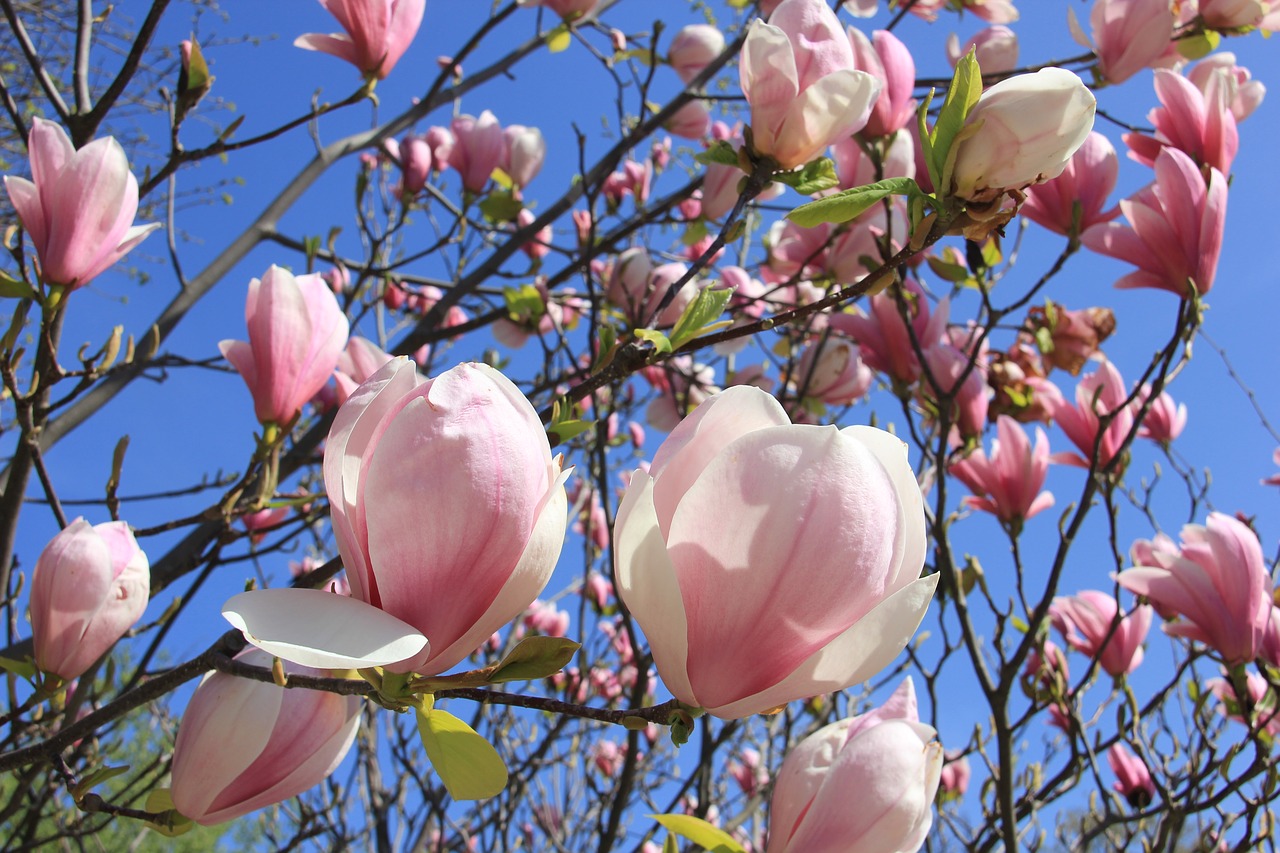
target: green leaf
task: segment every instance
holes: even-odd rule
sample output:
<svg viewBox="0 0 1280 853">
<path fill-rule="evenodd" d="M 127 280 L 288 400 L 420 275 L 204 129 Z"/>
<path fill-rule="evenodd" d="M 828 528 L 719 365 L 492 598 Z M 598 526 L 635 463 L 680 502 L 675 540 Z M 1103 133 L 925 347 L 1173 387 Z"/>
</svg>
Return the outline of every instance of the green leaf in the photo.
<svg viewBox="0 0 1280 853">
<path fill-rule="evenodd" d="M 729 835 L 706 821 L 689 815 L 677 814 L 651 815 L 663 827 L 714 853 L 745 853 L 744 848 Z"/>
<path fill-rule="evenodd" d="M 681 237 L 681 244 L 685 246 L 692 246 L 707 236 L 708 232 L 704 219 L 698 219 L 689 223 Z"/>
<path fill-rule="evenodd" d="M 910 195 L 922 193 L 914 180 L 902 177 L 886 179 L 866 186 L 854 188 L 804 204 L 789 213 L 786 217 L 802 227 L 812 227 L 825 223 L 841 223 L 851 220 L 890 195 Z"/>
<path fill-rule="evenodd" d="M 675 840 L 677 836 L 671 833 L 668 833 L 664 841 L 662 853 L 680 853 L 676 840 Z"/>
<path fill-rule="evenodd" d="M 502 759 L 492 745 L 463 721 L 445 711 L 433 707 L 416 711 L 419 731 L 425 749 L 433 767 L 451 796 L 460 801 L 485 799 L 501 792 L 506 786 L 508 773 Z"/>
<path fill-rule="evenodd" d="M 566 441 L 595 426 L 595 421 L 584 421 L 576 418 L 576 407 L 569 401 L 556 400 L 553 406 L 553 413 L 549 431 L 555 435 L 560 442 Z"/>
<path fill-rule="evenodd" d="M 657 330 L 649 329 L 638 329 L 634 331 L 635 338 L 651 343 L 660 354 L 670 353 L 673 348 L 671 342 L 665 334 Z"/>
<path fill-rule="evenodd" d="M 7 672 L 28 680 L 33 680 L 37 674 L 37 670 L 34 664 L 30 659 L 23 661 L 19 661 L 7 658 L 0 657 L 0 670 Z"/>
<path fill-rule="evenodd" d="M 510 222 L 515 220 L 523 206 L 522 202 L 514 197 L 511 191 L 499 188 L 492 191 L 480 202 L 479 208 L 487 221 L 494 223 Z"/>
<path fill-rule="evenodd" d="M 567 50 L 572 41 L 569 27 L 562 23 L 549 33 L 547 39 L 547 46 L 549 51 L 554 54 Z"/>
<path fill-rule="evenodd" d="M 529 636 L 520 641 L 487 678 L 490 683 L 533 680 L 547 677 L 558 672 L 571 661 L 581 644 L 570 639 L 545 636 Z"/>
<path fill-rule="evenodd" d="M 34 289 L 24 281 L 10 277 L 5 272 L 0 272 L 0 297 L 24 299 L 38 299 L 38 295 Z"/>
<path fill-rule="evenodd" d="M 1213 30 L 1206 31 L 1177 40 L 1175 44 L 1179 54 L 1186 59 L 1194 61 L 1204 57 L 1217 48 L 1221 40 L 1221 34 Z"/>
<path fill-rule="evenodd" d="M 195 828 L 194 821 L 182 815 L 174 807 L 170 790 L 165 788 L 152 789 L 148 795 L 144 805 L 144 810 L 157 816 L 147 823 L 151 829 L 166 837 L 173 838 L 184 834 Z"/>
<path fill-rule="evenodd" d="M 840 185 L 833 162 L 830 158 L 823 157 L 809 163 L 800 169 L 795 171 L 778 173 L 773 176 L 773 180 L 792 187 L 802 194 L 808 195 Z"/>
<path fill-rule="evenodd" d="M 83 777 L 70 791 L 74 799 L 79 802 L 82 797 L 96 785 L 127 772 L 131 769 L 129 764 L 115 767 L 106 766 L 98 768 Z"/>
<path fill-rule="evenodd" d="M 717 140 L 707 149 L 695 155 L 695 161 L 704 165 L 717 164 L 735 166 L 739 166 L 739 156 L 737 151 L 731 143 L 725 140 Z"/>
<path fill-rule="evenodd" d="M 957 64 L 950 86 L 933 128 L 929 134 L 933 167 L 930 172 L 939 193 L 946 192 L 946 183 L 949 176 L 945 167 L 954 143 L 963 129 L 969 112 L 983 91 L 980 68 L 976 58 L 975 50 L 971 49 Z"/>
<path fill-rule="evenodd" d="M 670 347 L 676 348 L 706 333 L 723 313 L 733 293 L 732 288 L 721 288 L 709 287 L 701 290 L 685 309 L 673 328 L 670 338 Z"/>
<path fill-rule="evenodd" d="M 524 324 L 530 324 L 545 313 L 546 307 L 542 295 L 534 285 L 527 284 L 519 288 L 513 287 L 503 287 L 503 293 L 509 318 L 514 322 Z"/>
</svg>

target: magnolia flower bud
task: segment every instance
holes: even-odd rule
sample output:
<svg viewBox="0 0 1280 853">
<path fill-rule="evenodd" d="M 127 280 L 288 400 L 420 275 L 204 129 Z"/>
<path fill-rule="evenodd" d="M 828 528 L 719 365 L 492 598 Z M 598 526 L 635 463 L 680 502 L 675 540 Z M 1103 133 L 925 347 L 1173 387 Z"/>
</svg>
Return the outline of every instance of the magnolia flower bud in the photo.
<svg viewBox="0 0 1280 853">
<path fill-rule="evenodd" d="M 1096 99 L 1076 74 L 1059 68 L 1045 68 L 1033 74 L 1017 75 L 986 89 L 967 117 L 965 127 L 970 134 L 957 143 L 952 181 L 952 194 L 974 202 L 991 202 L 1010 190 L 1017 190 L 1058 177 L 1093 127 Z"/>
</svg>

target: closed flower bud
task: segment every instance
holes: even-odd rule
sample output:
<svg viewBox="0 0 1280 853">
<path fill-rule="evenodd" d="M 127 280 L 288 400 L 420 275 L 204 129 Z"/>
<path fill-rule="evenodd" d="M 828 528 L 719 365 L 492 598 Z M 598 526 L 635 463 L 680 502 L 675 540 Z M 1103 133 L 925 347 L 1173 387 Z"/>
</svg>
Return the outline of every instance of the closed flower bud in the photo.
<svg viewBox="0 0 1280 853">
<path fill-rule="evenodd" d="M 801 742 L 788 756 L 776 776 L 771 809 L 767 853 L 914 853 L 922 846 L 933 819 L 933 801 L 939 786 L 944 755 L 933 728 L 919 722 L 913 683 L 909 677 L 884 705 L 868 713 L 827 725 Z"/>
<path fill-rule="evenodd" d="M 1047 68 L 1032 74 L 1018 75 L 991 86 L 983 93 L 966 118 L 966 128 L 974 128 L 971 135 L 957 143 L 952 181 L 952 194 L 974 202 L 992 202 L 1008 190 L 1017 190 L 1058 177 L 1093 127 L 1096 99 L 1076 74 L 1059 68 Z"/>
<path fill-rule="evenodd" d="M 69 681 L 80 676 L 139 620 L 147 605 L 150 586 L 149 562 L 125 522 L 111 522 L 93 526 L 79 517 L 50 541 L 39 557 L 32 573 L 30 607 L 36 668 Z"/>
<path fill-rule="evenodd" d="M 201 825 L 219 824 L 297 795 L 322 782 L 341 762 L 355 738 L 363 702 L 359 697 L 295 688 L 214 672 L 205 677 L 192 697 L 181 722 L 173 754 L 171 795 L 177 811 Z M 239 655 L 240 662 L 270 668 L 271 656 L 254 648 Z M 288 673 L 321 675 L 325 672 L 289 665 Z"/>
</svg>

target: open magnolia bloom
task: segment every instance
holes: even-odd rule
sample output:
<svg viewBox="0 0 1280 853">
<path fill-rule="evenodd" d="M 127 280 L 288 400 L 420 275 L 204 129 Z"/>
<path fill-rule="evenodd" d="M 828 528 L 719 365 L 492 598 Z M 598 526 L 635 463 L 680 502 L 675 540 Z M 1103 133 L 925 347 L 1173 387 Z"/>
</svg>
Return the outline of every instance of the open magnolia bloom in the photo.
<svg viewBox="0 0 1280 853">
<path fill-rule="evenodd" d="M 736 386 L 708 399 L 675 428 L 654 457 L 650 472 L 635 471 L 614 524 L 617 591 L 648 638 L 660 677 L 678 700 L 722 718 L 738 718 L 769 710 L 788 702 L 842 689 L 873 676 L 900 653 L 922 620 L 937 584 L 937 576 L 920 577 L 926 546 L 923 500 L 900 439 L 875 428 L 794 425 L 775 398 L 752 386 Z"/>
<path fill-rule="evenodd" d="M 400 356 L 375 372 L 338 411 L 326 445 L 324 471 L 335 536 L 353 594 L 350 598 L 315 590 L 262 590 L 235 595 L 222 613 L 258 647 L 298 664 L 331 669 L 387 666 L 394 671 L 435 675 L 459 663 L 530 604 L 548 582 L 562 547 L 567 521 L 566 480 L 535 410 L 512 382 L 485 364 L 462 364 L 430 380 L 422 380 L 412 362 Z"/>
</svg>

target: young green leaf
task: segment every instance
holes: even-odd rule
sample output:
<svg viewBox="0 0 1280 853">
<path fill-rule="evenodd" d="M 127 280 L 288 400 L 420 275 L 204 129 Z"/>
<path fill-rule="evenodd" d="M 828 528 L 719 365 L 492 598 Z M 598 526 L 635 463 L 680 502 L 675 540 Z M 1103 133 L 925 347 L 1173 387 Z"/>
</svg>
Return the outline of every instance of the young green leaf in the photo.
<svg viewBox="0 0 1280 853">
<path fill-rule="evenodd" d="M 672 352 L 673 347 L 671 342 L 665 334 L 659 331 L 650 329 L 638 329 L 634 331 L 635 338 L 646 341 L 653 345 L 658 353 L 663 354 Z"/>
<path fill-rule="evenodd" d="M 851 220 L 890 195 L 910 195 L 922 192 L 913 180 L 908 178 L 890 178 L 866 186 L 854 188 L 804 204 L 790 212 L 786 217 L 802 227 L 812 227 L 825 223 L 841 223 Z"/>
<path fill-rule="evenodd" d="M 689 815 L 677 814 L 651 815 L 661 825 L 665 828 L 713 853 L 745 853 L 744 848 L 724 831 L 701 819 Z"/>
<path fill-rule="evenodd" d="M 828 158 L 824 157 L 806 164 L 802 169 L 794 171 L 777 173 L 773 177 L 776 181 L 792 187 L 802 194 L 808 195 L 837 186 L 839 182 L 833 161 Z"/>
<path fill-rule="evenodd" d="M 433 767 L 451 796 L 460 801 L 485 799 L 501 792 L 506 786 L 508 775 L 504 762 L 493 746 L 463 721 L 445 711 L 432 707 L 427 710 L 416 710 L 419 731 L 425 749 Z"/>
<path fill-rule="evenodd" d="M 739 166 L 739 159 L 738 152 L 730 142 L 723 140 L 718 140 L 707 149 L 695 155 L 695 161 L 704 165 L 717 164 L 733 166 Z"/>
<path fill-rule="evenodd" d="M 672 348 L 678 348 L 684 344 L 706 333 L 722 314 L 732 295 L 732 288 L 704 288 L 689 304 L 676 323 L 670 336 L 670 344 Z"/>
<path fill-rule="evenodd" d="M 488 682 L 495 683 L 536 680 L 555 674 L 571 661 L 581 644 L 566 638 L 542 636 L 529 636 L 520 641 L 488 677 Z"/>
</svg>

